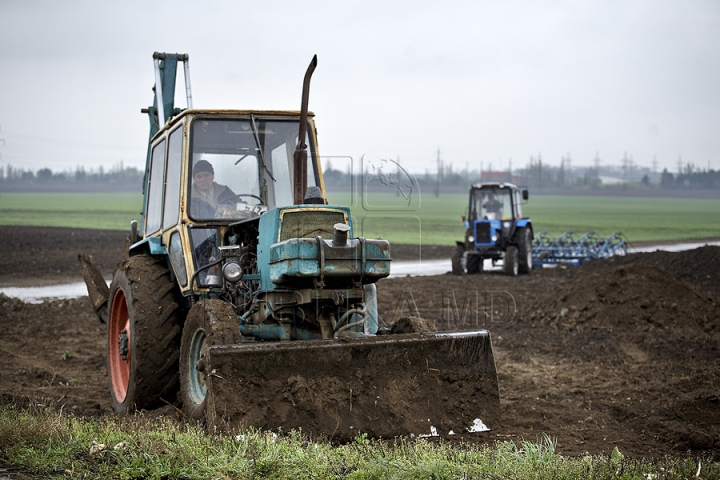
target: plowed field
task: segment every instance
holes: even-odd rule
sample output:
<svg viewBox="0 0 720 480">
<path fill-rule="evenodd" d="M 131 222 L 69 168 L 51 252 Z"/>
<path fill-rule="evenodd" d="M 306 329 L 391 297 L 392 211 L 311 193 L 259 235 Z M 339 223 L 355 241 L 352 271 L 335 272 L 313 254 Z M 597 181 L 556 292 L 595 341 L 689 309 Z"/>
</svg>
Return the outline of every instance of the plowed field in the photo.
<svg viewBox="0 0 720 480">
<path fill-rule="evenodd" d="M 703 247 L 689 252 L 636 254 L 577 267 L 533 270 L 530 275 L 511 278 L 495 272 L 461 277 L 449 275 L 384 279 L 378 283 L 380 315 L 388 325 L 402 316 L 419 314 L 440 329 L 488 328 L 492 335 L 500 385 L 502 425 L 481 437 L 480 441 L 542 438 L 543 433 L 557 440 L 558 452 L 569 455 L 608 452 L 616 445 L 628 456 L 685 455 L 688 451 L 720 457 L 720 247 Z M 105 362 L 105 327 L 98 321 L 87 298 L 30 304 L 0 295 L 0 351 L 4 359 L 0 375 L 0 403 L 23 403 L 29 399 L 64 405 L 64 410 L 84 415 L 99 415 L 111 413 Z M 0 259 L 0 286 L 27 286 L 80 280 L 77 252 L 91 253 L 108 278 L 123 255 L 124 232 L 52 228 L 3 227 L 0 236 L 4 252 Z M 391 250 L 395 259 L 402 259 L 406 249 L 397 245 Z M 423 249 L 435 255 L 450 255 L 446 248 Z"/>
</svg>

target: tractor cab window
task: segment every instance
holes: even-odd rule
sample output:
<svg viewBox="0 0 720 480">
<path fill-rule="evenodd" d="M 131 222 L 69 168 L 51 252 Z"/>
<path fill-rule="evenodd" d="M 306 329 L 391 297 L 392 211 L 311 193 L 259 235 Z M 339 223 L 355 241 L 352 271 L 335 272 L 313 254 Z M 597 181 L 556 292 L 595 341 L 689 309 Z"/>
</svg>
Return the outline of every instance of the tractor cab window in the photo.
<svg viewBox="0 0 720 480">
<path fill-rule="evenodd" d="M 217 264 L 217 260 L 221 258 L 218 247 L 219 245 L 219 235 L 216 228 L 191 228 L 190 234 L 192 253 L 199 286 L 205 287 L 210 286 L 221 286 L 221 277 L 220 268 Z"/>
<path fill-rule="evenodd" d="M 198 220 L 227 219 L 240 220 L 260 215 L 272 207 L 293 204 L 292 171 L 292 161 L 297 142 L 298 121 L 267 120 L 259 119 L 200 118 L 193 121 L 191 132 L 191 161 L 189 211 L 191 218 Z M 308 185 L 315 185 L 316 174 L 314 149 L 309 146 Z"/>
<path fill-rule="evenodd" d="M 510 189 L 494 188 L 486 188 L 474 191 L 473 201 L 471 207 L 471 216 L 475 219 L 498 220 L 512 218 L 513 213 L 512 208 L 511 193 Z"/>
</svg>

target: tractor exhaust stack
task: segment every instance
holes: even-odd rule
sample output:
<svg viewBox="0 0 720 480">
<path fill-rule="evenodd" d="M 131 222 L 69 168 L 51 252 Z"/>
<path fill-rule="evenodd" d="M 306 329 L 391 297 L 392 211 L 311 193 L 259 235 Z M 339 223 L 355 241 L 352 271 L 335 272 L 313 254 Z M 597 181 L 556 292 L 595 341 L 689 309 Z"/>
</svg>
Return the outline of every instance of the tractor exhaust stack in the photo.
<svg viewBox="0 0 720 480">
<path fill-rule="evenodd" d="M 299 205 L 304 203 L 304 198 L 307 187 L 307 147 L 306 143 L 308 107 L 310 82 L 313 73 L 317 65 L 317 55 L 314 55 L 308 67 L 304 78 L 302 94 L 298 142 L 294 155 L 294 204 Z"/>
</svg>

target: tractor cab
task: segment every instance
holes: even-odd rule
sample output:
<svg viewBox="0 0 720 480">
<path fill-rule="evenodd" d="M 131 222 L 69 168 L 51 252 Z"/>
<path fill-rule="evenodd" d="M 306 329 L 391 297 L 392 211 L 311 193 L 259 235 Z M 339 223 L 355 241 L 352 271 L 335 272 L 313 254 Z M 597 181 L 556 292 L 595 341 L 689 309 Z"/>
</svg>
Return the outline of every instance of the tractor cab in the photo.
<svg viewBox="0 0 720 480">
<path fill-rule="evenodd" d="M 131 254 L 148 253 L 166 249 L 174 272 L 184 293 L 192 290 L 189 276 L 198 273 L 196 286 L 209 287 L 222 284 L 219 267 L 207 267 L 221 258 L 222 238 L 232 232 L 240 236 L 245 245 L 255 244 L 260 216 L 271 209 L 294 205 L 294 155 L 298 142 L 300 112 L 185 110 L 167 123 L 152 139 L 146 185 L 142 239 L 139 235 L 130 250 Z M 311 198 L 303 199 L 302 203 L 325 203 L 321 171 L 317 160 L 314 124 L 310 113 L 307 118 L 305 142 L 309 150 L 306 162 L 306 191 L 315 193 Z M 244 224 L 230 230 L 229 225 Z"/>
<path fill-rule="evenodd" d="M 471 220 L 508 220 L 517 216 L 522 216 L 520 204 L 515 201 L 514 196 L 516 192 L 508 187 L 497 185 L 489 185 L 471 189 L 469 211 Z"/>
</svg>

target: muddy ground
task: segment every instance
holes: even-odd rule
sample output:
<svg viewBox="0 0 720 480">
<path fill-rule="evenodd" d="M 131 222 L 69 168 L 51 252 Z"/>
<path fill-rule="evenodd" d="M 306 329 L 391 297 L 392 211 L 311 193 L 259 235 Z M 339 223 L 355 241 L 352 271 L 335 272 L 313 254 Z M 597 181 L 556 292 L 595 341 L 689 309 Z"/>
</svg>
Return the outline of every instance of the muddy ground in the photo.
<svg viewBox="0 0 720 480">
<path fill-rule="evenodd" d="M 543 433 L 557 440 L 557 450 L 562 454 L 608 453 L 616 445 L 624 454 L 639 457 L 694 454 L 720 456 L 720 247 L 706 247 L 681 253 L 660 252 L 636 254 L 577 267 L 534 270 L 530 275 L 511 278 L 495 272 L 461 277 L 446 275 L 384 279 L 378 283 L 380 313 L 386 324 L 411 313 L 432 321 L 440 329 L 487 328 L 492 334 L 500 385 L 502 425 L 482 437 L 486 441 L 542 438 Z M 106 331 L 95 316 L 87 298 L 31 305 L 0 295 L 0 351 L 4 357 L 0 375 L 0 403 L 24 402 L 28 398 L 63 405 L 64 411 L 87 415 L 111 413 L 104 356 Z M 80 280 L 77 252 L 91 252 L 108 278 L 123 253 L 125 233 L 76 229 L 3 227 L 0 232 L 4 252 L 0 259 L 0 286 L 25 286 Z M 449 257 L 449 247 L 423 248 L 423 257 Z M 396 246 L 392 251 L 396 259 L 415 256 L 417 251 Z"/>
</svg>

